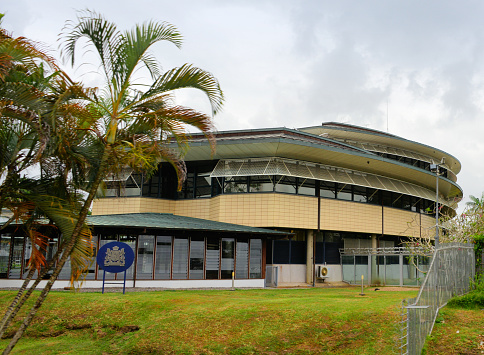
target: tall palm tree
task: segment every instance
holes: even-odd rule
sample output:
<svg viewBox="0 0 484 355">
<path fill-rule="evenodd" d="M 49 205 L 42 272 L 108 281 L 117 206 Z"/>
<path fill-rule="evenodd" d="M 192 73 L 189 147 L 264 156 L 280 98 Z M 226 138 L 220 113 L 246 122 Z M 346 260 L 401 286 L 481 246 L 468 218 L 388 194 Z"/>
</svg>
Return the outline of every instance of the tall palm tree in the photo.
<svg viewBox="0 0 484 355">
<path fill-rule="evenodd" d="M 87 106 L 91 116 L 83 116 L 77 120 L 77 131 L 84 133 L 76 135 L 77 141 L 64 147 L 60 153 L 70 157 L 78 157 L 84 164 L 79 172 L 89 182 L 84 188 L 88 194 L 79 212 L 77 222 L 50 279 L 4 353 L 8 354 L 21 336 L 40 307 L 79 239 L 87 213 L 99 187 L 108 172 L 116 172 L 126 166 L 150 174 L 162 160 L 172 163 L 176 170 L 181 184 L 185 176 L 185 166 L 181 157 L 167 148 L 166 139 L 176 140 L 182 147 L 186 142 L 186 124 L 202 131 L 214 146 L 211 116 L 192 109 L 174 104 L 173 92 L 180 89 L 191 88 L 197 89 L 206 94 L 212 108 L 213 115 L 221 109 L 224 98 L 218 82 L 212 74 L 188 64 L 163 72 L 157 60 L 149 50 L 155 44 L 161 41 L 168 41 L 180 48 L 183 38 L 173 25 L 166 23 L 150 22 L 135 26 L 131 31 L 120 32 L 114 24 L 95 12 L 87 11 L 79 14 L 76 22 L 68 22 L 61 35 L 64 41 L 62 49 L 64 55 L 74 66 L 76 45 L 80 39 L 86 39 L 99 56 L 106 85 L 99 94 L 92 92 L 84 92 L 83 101 Z M 147 69 L 152 79 L 151 84 L 143 87 L 135 75 L 139 68 Z"/>
<path fill-rule="evenodd" d="M 71 195 L 68 178 L 71 174 L 67 169 L 56 174 L 43 173 L 41 180 L 24 176 L 27 169 L 37 166 L 43 171 L 48 162 L 53 159 L 58 141 L 56 132 L 67 131 L 66 127 L 56 123 L 70 112 L 69 117 L 76 116 L 75 112 L 82 112 L 77 105 L 69 102 L 72 97 L 83 90 L 60 71 L 54 60 L 38 47 L 38 45 L 22 37 L 16 38 L 0 27 L 0 174 L 3 178 L 0 184 L 0 212 L 5 207 L 13 212 L 13 216 L 0 229 L 6 228 L 14 219 L 24 221 L 23 227 L 31 242 L 32 251 L 27 267 L 29 271 L 25 280 L 0 323 L 0 336 L 17 312 L 46 272 L 54 265 L 56 257 L 49 262 L 45 257 L 45 248 L 48 236 L 38 231 L 38 217 L 47 217 L 60 231 L 65 239 L 69 238 L 77 220 L 76 210 L 78 205 L 75 195 Z M 90 233 L 84 224 L 74 255 L 74 270 L 86 268 L 92 252 L 90 245 Z M 25 295 L 24 292 L 35 272 L 38 271 L 37 281 Z"/>
</svg>

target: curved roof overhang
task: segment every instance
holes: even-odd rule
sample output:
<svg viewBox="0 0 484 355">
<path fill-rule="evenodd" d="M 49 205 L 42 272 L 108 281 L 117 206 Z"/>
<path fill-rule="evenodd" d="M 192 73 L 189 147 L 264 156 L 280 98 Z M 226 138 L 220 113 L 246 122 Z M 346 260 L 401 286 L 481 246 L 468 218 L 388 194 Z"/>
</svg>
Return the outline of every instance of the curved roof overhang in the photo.
<svg viewBox="0 0 484 355">
<path fill-rule="evenodd" d="M 324 123 L 323 125 L 311 127 L 299 128 L 300 131 L 328 138 L 351 141 L 372 143 L 390 147 L 396 147 L 405 150 L 413 151 L 425 155 L 432 157 L 436 163 L 440 163 L 445 157 L 445 166 L 455 174 L 459 173 L 461 169 L 461 164 L 459 160 L 450 154 L 436 148 L 423 144 L 402 138 L 388 133 L 378 131 L 345 124 L 333 123 Z"/>
<path fill-rule="evenodd" d="M 393 160 L 381 157 L 373 153 L 321 137 L 314 137 L 311 133 L 309 139 L 296 135 L 301 132 L 285 129 L 275 129 L 268 131 L 252 131 L 240 132 L 235 136 L 226 136 L 222 133 L 216 135 L 217 139 L 216 152 L 212 156 L 210 146 L 203 136 L 194 136 L 189 144 L 190 148 L 184 157 L 186 161 L 221 159 L 237 159 L 250 158 L 279 157 L 339 167 L 388 177 L 408 182 L 435 191 L 436 176 L 431 172 Z M 439 186 L 439 193 L 447 199 L 452 198 L 461 198 L 463 193 L 461 188 L 455 183 L 446 178 L 440 177 Z"/>
</svg>

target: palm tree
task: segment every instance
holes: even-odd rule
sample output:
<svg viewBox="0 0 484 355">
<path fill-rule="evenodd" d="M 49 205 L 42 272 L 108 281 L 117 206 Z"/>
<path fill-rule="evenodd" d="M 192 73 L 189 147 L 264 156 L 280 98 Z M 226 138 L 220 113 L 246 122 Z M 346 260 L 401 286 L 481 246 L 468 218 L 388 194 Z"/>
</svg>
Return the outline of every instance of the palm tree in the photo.
<svg viewBox="0 0 484 355">
<path fill-rule="evenodd" d="M 77 157 L 85 164 L 78 170 L 79 176 L 87 176 L 89 182 L 84 188 L 88 194 L 79 212 L 77 222 L 50 279 L 4 353 L 8 354 L 21 336 L 43 302 L 79 239 L 87 213 L 99 187 L 108 172 L 116 172 L 126 166 L 150 174 L 162 160 L 172 163 L 176 170 L 181 184 L 185 176 L 185 166 L 181 157 L 167 148 L 166 140 L 176 140 L 182 147 L 186 141 L 186 124 L 202 131 L 214 146 L 212 116 L 174 104 L 173 92 L 180 89 L 195 88 L 206 94 L 212 108 L 212 114 L 216 114 L 221 108 L 224 98 L 218 82 L 210 73 L 188 64 L 175 68 L 163 73 L 157 60 L 148 50 L 159 41 L 168 41 L 180 48 L 183 38 L 173 25 L 166 23 L 150 22 L 135 26 L 132 31 L 120 32 L 114 24 L 95 12 L 86 11 L 79 14 L 76 23 L 68 21 L 61 36 L 64 40 L 63 54 L 75 65 L 75 47 L 81 38 L 86 39 L 99 56 L 106 85 L 98 96 L 95 92 L 84 92 L 83 101 L 91 114 L 77 119 L 77 133 L 75 144 L 68 144 L 61 153 L 69 157 Z M 153 81 L 145 90 L 140 90 L 135 75 L 139 68 L 147 69 Z"/>
<path fill-rule="evenodd" d="M 481 198 L 476 197 L 472 195 L 469 196 L 469 197 L 471 201 L 467 202 L 466 203 L 467 208 L 472 211 L 475 212 L 479 211 L 480 210 L 482 211 L 484 208 L 484 192 L 481 197 Z"/>
<path fill-rule="evenodd" d="M 77 105 L 68 101 L 83 90 L 60 71 L 54 60 L 44 52 L 34 43 L 22 37 L 16 38 L 0 27 L 0 176 L 4 177 L 0 185 L 0 211 L 5 207 L 13 212 L 13 215 L 0 229 L 6 228 L 14 219 L 24 221 L 23 227 L 31 242 L 32 251 L 28 266 L 29 272 L 23 284 L 0 323 L 0 335 L 2 335 L 12 319 L 44 275 L 54 265 L 56 257 L 49 261 L 45 259 L 45 247 L 48 236 L 38 232 L 38 217 L 47 217 L 60 231 L 68 240 L 77 219 L 76 212 L 76 196 L 71 194 L 68 179 L 71 173 L 67 170 L 52 174 L 46 174 L 46 167 L 53 157 L 59 144 L 57 136 L 63 136 L 55 132 L 69 131 L 65 124 L 60 126 L 57 122 L 69 112 L 71 117 L 77 117 L 76 113 L 82 112 Z M 74 270 L 86 268 L 92 252 L 89 244 L 91 235 L 84 224 L 74 256 Z M 44 172 L 41 179 L 30 178 L 24 175 L 26 170 L 36 165 Z M 26 294 L 24 293 L 36 270 L 38 273 L 37 280 Z M 57 251 L 62 252 L 62 246 Z"/>
</svg>

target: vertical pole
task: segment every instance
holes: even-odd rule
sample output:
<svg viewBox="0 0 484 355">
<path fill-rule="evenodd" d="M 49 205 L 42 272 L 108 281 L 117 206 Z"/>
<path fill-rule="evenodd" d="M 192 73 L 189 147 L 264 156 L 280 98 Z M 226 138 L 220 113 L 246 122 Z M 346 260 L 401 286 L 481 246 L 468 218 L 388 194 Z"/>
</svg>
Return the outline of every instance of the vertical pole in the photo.
<svg viewBox="0 0 484 355">
<path fill-rule="evenodd" d="M 435 210 L 436 229 L 435 242 L 435 246 L 436 248 L 439 244 L 439 222 L 438 218 L 439 214 L 438 192 L 439 188 L 439 165 L 437 165 L 436 170 L 436 203 L 435 207 L 436 211 Z"/>
<path fill-rule="evenodd" d="M 364 275 L 361 275 L 361 291 L 360 295 L 364 295 Z"/>
<path fill-rule="evenodd" d="M 404 281 L 403 272 L 403 255 L 400 254 L 399 257 L 399 263 L 400 279 L 400 286 L 403 286 L 404 284 L 403 279 Z"/>
<path fill-rule="evenodd" d="M 103 278 L 102 291 L 102 295 L 104 292 L 105 278 L 105 271 L 103 268 Z"/>
<path fill-rule="evenodd" d="M 126 277 L 126 269 L 124 272 L 123 290 L 123 294 L 125 294 Z"/>
<path fill-rule="evenodd" d="M 231 290 L 235 290 L 234 283 L 235 274 L 233 270 L 232 273 L 232 285 Z"/>
</svg>

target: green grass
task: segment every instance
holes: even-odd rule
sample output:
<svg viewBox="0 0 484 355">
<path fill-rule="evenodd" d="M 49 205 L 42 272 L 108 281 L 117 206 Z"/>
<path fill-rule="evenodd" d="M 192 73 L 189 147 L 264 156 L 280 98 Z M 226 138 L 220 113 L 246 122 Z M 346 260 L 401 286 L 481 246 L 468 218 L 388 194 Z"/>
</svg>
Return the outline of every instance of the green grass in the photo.
<svg viewBox="0 0 484 355">
<path fill-rule="evenodd" d="M 13 352 L 19 354 L 239 354 L 389 354 L 396 353 L 397 323 L 400 302 L 404 298 L 415 297 L 417 291 L 375 291 L 368 289 L 365 296 L 360 296 L 361 288 L 330 289 L 317 288 L 313 289 L 244 290 L 164 291 L 121 293 L 76 293 L 63 291 L 51 292 L 35 320 Z M 15 293 L 3 290 L 0 294 L 0 308 L 5 309 Z M 9 340 L 4 338 L 0 343 L 0 347 L 4 348 Z"/>
</svg>

